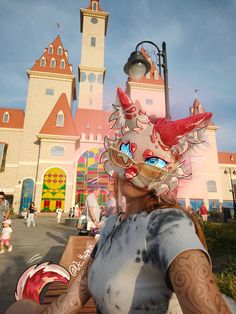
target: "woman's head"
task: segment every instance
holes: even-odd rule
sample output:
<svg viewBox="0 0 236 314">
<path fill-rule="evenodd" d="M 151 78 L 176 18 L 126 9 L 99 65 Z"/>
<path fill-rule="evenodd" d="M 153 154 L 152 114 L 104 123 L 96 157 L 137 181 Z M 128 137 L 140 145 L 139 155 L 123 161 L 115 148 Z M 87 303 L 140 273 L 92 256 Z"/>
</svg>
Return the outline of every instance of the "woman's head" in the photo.
<svg viewBox="0 0 236 314">
<path fill-rule="evenodd" d="M 115 139 L 105 138 L 105 145 L 106 151 L 102 157 L 102 161 L 105 161 L 105 170 L 111 175 L 115 172 L 120 179 L 128 183 L 128 186 L 131 190 L 130 184 L 145 191 L 154 191 L 156 195 L 162 195 L 167 194 L 173 191 L 178 187 L 178 178 L 189 176 L 191 173 L 188 168 L 185 158 L 185 152 L 190 148 L 193 143 L 198 143 L 203 141 L 204 136 L 203 132 L 211 117 L 211 113 L 203 113 L 175 121 L 171 121 L 164 119 L 154 120 L 149 118 L 142 109 L 138 102 L 133 103 L 129 98 L 122 90 L 118 88 L 118 95 L 117 102 L 114 106 L 115 112 L 110 116 L 110 121 L 115 121 L 112 129 L 116 129 Z"/>
<path fill-rule="evenodd" d="M 5 200 L 5 193 L 2 191 L 0 191 L 0 204 L 4 202 Z"/>
</svg>

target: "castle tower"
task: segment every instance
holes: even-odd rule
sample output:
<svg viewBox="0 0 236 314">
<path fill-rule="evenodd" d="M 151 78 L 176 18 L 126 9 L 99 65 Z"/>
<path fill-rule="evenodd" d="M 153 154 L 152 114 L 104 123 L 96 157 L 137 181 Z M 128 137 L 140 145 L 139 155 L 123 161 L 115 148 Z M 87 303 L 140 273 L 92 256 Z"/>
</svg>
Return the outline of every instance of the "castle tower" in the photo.
<svg viewBox="0 0 236 314">
<path fill-rule="evenodd" d="M 138 100 L 145 111 L 149 115 L 154 115 L 160 118 L 166 116 L 165 104 L 164 83 L 163 79 L 156 66 L 148 54 L 146 50 L 142 48 L 141 51 L 144 57 L 148 60 L 151 65 L 150 71 L 143 77 L 138 81 L 130 77 L 127 82 L 126 87 L 126 91 L 133 101 Z"/>
<path fill-rule="evenodd" d="M 59 35 L 57 36 L 53 42 L 45 49 L 42 55 L 35 63 L 31 69 L 27 71 L 29 80 L 26 104 L 24 124 L 22 135 L 22 140 L 19 157 L 18 180 L 19 184 L 18 189 L 20 194 L 20 183 L 24 178 L 29 177 L 34 180 L 37 176 L 37 171 L 40 153 L 40 142 L 37 137 L 41 129 L 62 93 L 66 94 L 69 104 L 70 110 L 72 107 L 72 102 L 76 99 L 75 78 L 72 71 L 72 67 L 69 63 L 67 50 L 64 49 Z M 20 195 L 16 195 L 15 194 L 16 199 L 20 199 Z"/>
<path fill-rule="evenodd" d="M 79 88 L 78 107 L 80 108 L 102 110 L 103 106 L 103 88 L 105 75 L 104 58 L 104 51 L 105 39 L 109 14 L 101 9 L 99 2 L 99 0 L 90 0 L 90 6 L 86 9 L 81 9 L 81 18 L 80 16 L 82 38 L 81 57 L 81 63 L 78 68 L 79 76 Z"/>
</svg>

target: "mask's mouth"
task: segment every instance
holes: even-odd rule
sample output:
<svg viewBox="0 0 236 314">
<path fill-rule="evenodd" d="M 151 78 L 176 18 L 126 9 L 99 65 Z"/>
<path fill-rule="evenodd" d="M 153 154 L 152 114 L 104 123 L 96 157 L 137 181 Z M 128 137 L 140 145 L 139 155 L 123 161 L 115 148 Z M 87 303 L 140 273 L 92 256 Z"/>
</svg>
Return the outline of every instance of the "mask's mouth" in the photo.
<svg viewBox="0 0 236 314">
<path fill-rule="evenodd" d="M 134 166 L 129 167 L 131 168 L 126 169 L 124 175 L 127 180 L 130 180 L 137 176 L 139 174 L 138 171 L 137 167 L 133 165 Z"/>
</svg>

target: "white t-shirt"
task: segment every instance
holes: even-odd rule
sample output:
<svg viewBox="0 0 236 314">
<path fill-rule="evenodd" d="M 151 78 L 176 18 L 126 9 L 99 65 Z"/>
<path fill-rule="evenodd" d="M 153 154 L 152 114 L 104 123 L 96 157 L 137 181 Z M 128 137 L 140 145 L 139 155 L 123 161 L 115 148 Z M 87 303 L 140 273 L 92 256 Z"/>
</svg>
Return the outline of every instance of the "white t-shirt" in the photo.
<svg viewBox="0 0 236 314">
<path fill-rule="evenodd" d="M 57 208 L 56 211 L 57 214 L 61 214 L 62 213 L 62 209 L 61 208 Z"/>
<path fill-rule="evenodd" d="M 92 194 L 89 194 L 85 202 L 85 204 L 87 212 L 87 218 L 90 222 L 91 221 L 91 217 L 89 216 L 89 212 L 88 208 L 91 207 L 95 208 L 94 209 L 94 212 L 96 220 L 99 221 L 100 217 L 100 207 L 97 200 L 96 195 L 95 197 L 94 193 L 90 193 Z"/>
<path fill-rule="evenodd" d="M 2 240 L 6 240 L 10 238 L 10 234 L 12 233 L 12 228 L 10 227 L 5 227 L 2 229 L 2 233 L 1 238 Z"/>
<path fill-rule="evenodd" d="M 95 301 L 98 313 L 109 314 L 118 314 L 122 313 L 137 314 L 162 314 L 167 313 L 178 314 L 182 313 L 176 294 L 172 291 L 167 280 L 166 276 L 168 268 L 177 255 L 187 250 L 196 249 L 202 250 L 209 256 L 195 232 L 195 228 L 191 219 L 180 209 L 169 208 L 156 210 L 151 213 L 144 212 L 137 214 L 131 216 L 121 223 L 118 216 L 110 216 L 105 223 L 104 229 L 102 229 L 96 255 L 89 274 L 88 281 L 89 289 Z"/>
</svg>

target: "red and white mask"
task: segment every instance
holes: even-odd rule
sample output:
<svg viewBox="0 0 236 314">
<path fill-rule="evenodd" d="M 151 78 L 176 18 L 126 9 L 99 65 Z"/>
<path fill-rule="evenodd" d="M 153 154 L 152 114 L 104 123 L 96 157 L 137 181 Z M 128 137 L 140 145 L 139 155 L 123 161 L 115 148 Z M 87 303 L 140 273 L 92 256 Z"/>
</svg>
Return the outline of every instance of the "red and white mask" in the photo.
<svg viewBox="0 0 236 314">
<path fill-rule="evenodd" d="M 102 162 L 105 162 L 104 168 L 109 175 L 112 175 L 115 171 L 121 179 L 126 180 L 138 187 L 148 190 L 154 189 L 157 195 L 170 192 L 177 188 L 179 178 L 188 177 L 191 173 L 185 159 L 185 153 L 191 148 L 192 144 L 201 143 L 205 140 L 205 130 L 212 115 L 211 113 L 203 113 L 195 115 L 182 119 L 174 121 L 170 121 L 166 119 L 160 119 L 152 122 L 143 110 L 138 102 L 133 103 L 129 97 L 123 92 L 121 88 L 117 88 L 117 102 L 113 105 L 114 111 L 110 117 L 110 121 L 115 121 L 112 129 L 116 130 L 115 139 L 105 138 L 104 143 L 106 150 L 102 156 Z"/>
</svg>

